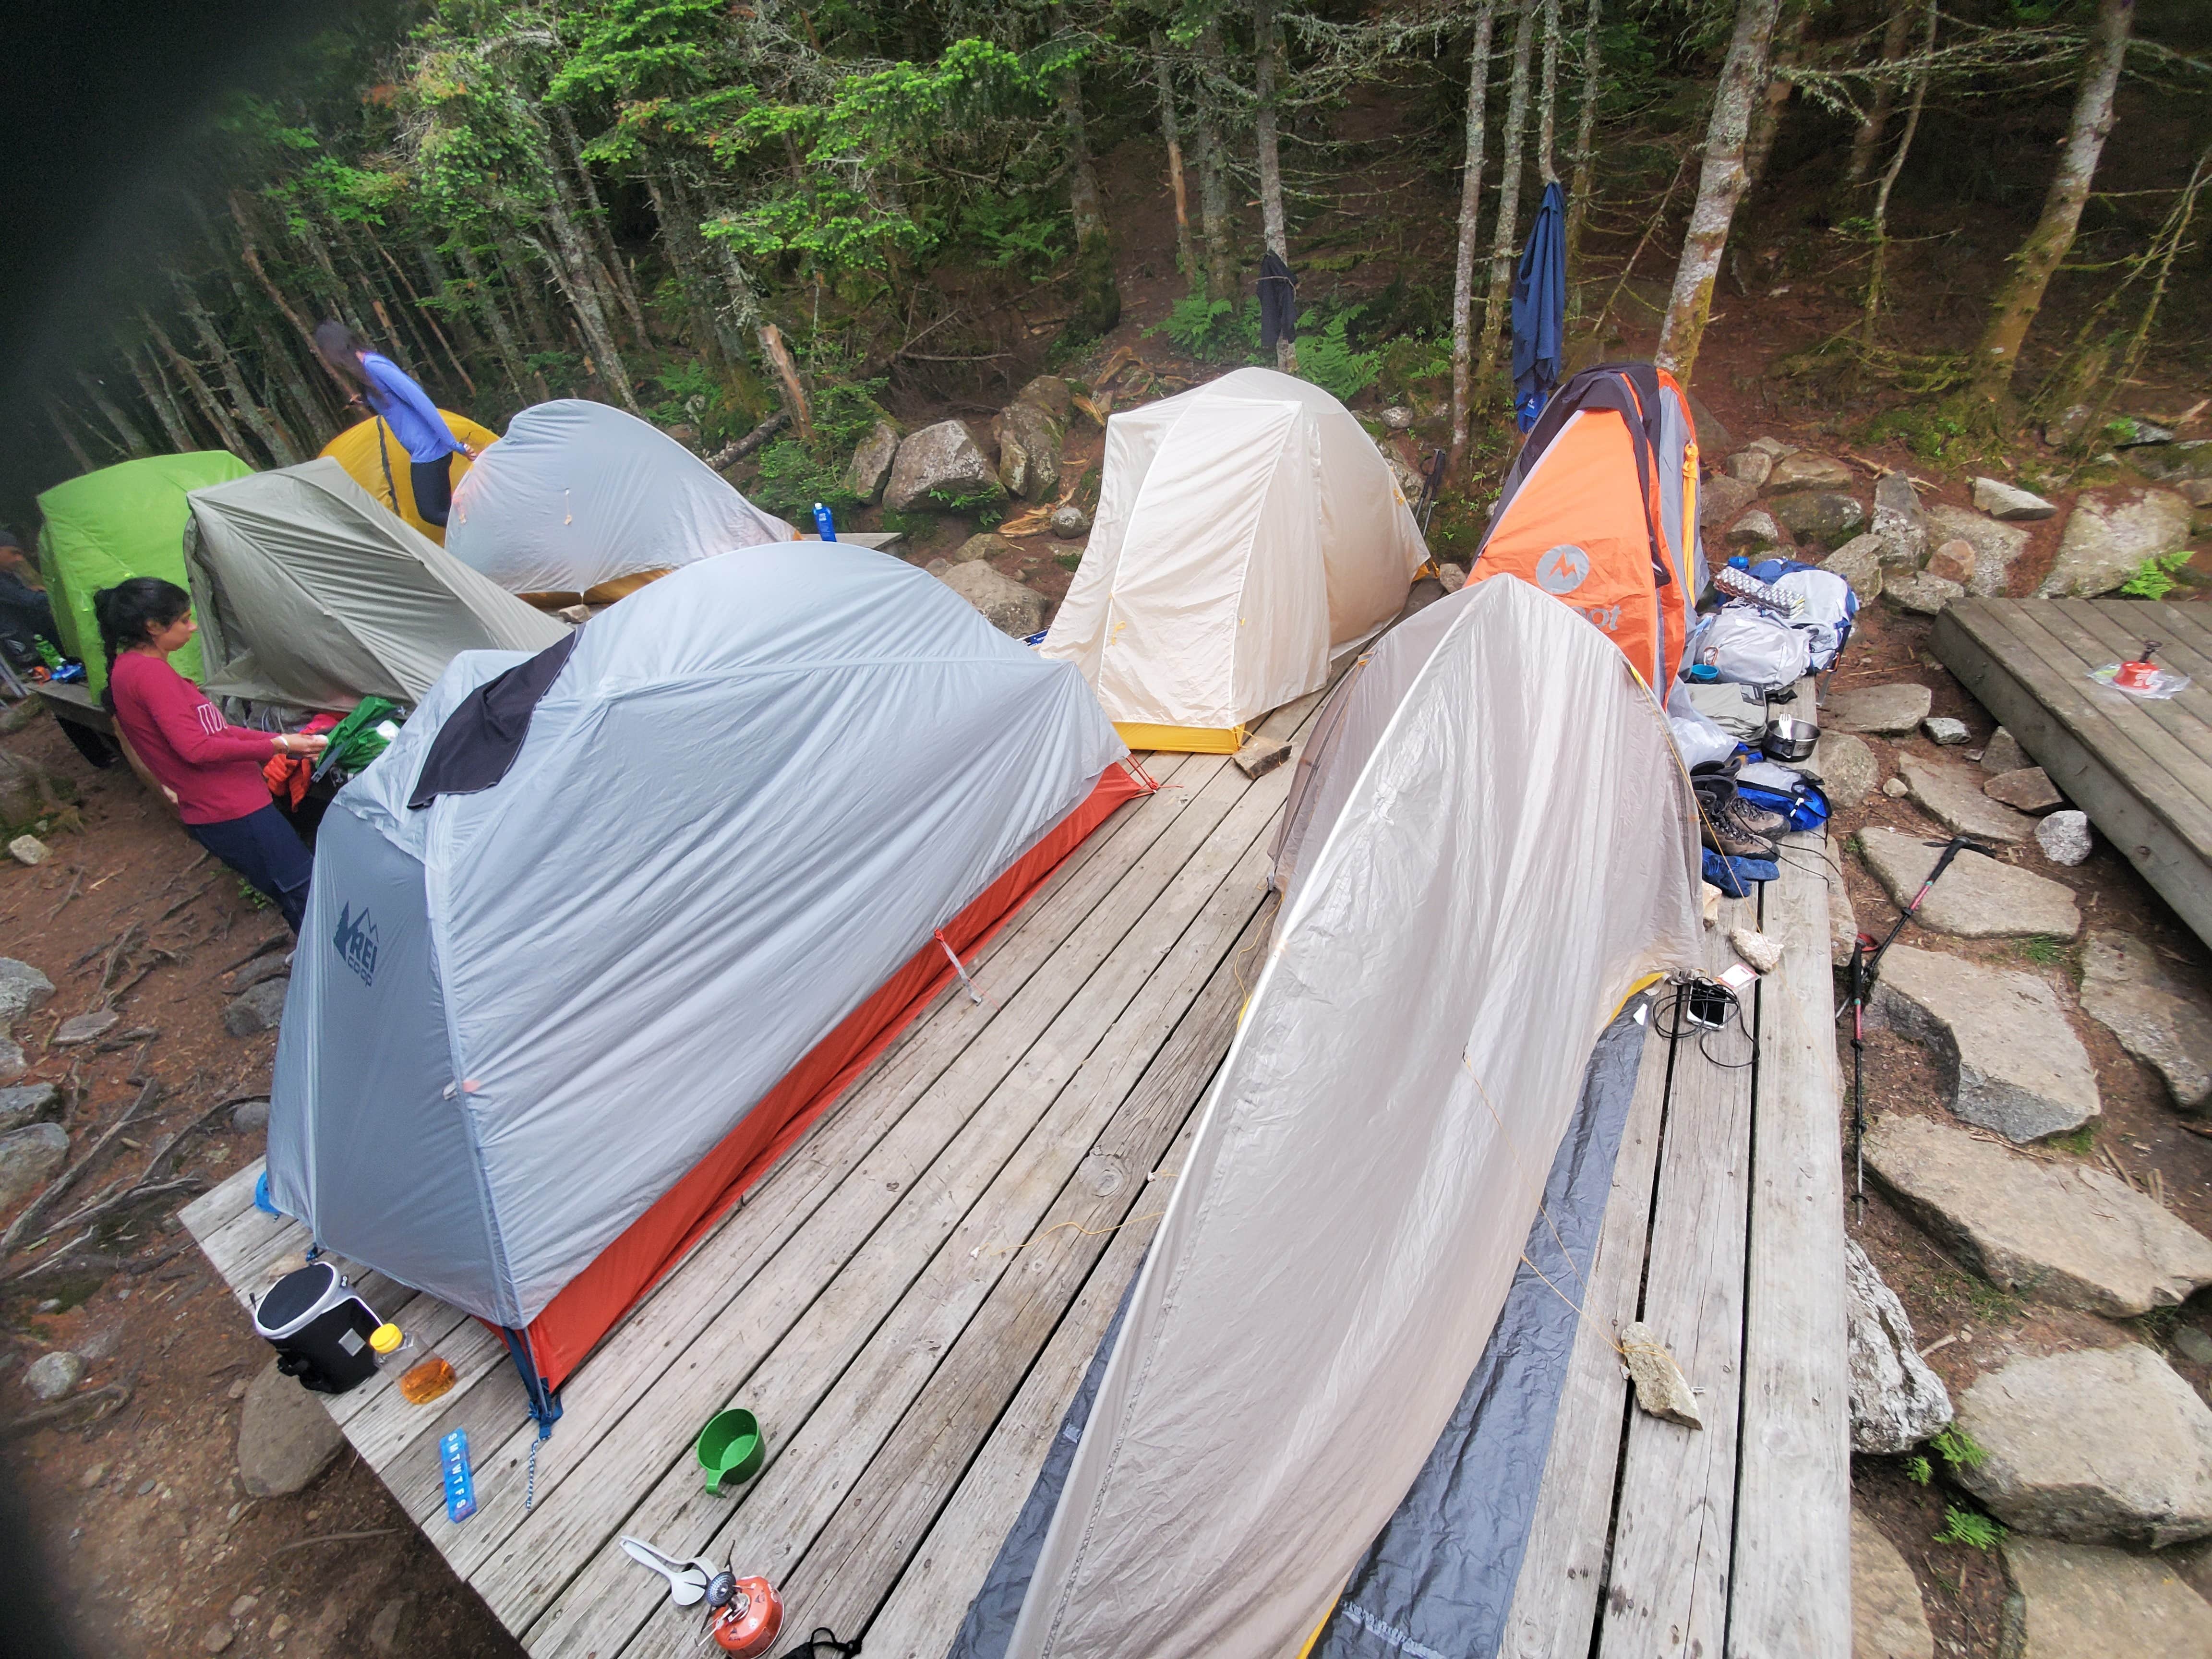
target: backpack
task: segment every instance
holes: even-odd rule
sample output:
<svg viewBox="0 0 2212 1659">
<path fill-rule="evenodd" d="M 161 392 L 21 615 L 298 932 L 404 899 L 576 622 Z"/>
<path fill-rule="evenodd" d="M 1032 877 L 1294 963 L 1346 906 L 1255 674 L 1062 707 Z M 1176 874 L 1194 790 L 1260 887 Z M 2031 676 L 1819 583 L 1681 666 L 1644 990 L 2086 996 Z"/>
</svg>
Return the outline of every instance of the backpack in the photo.
<svg viewBox="0 0 2212 1659">
<path fill-rule="evenodd" d="M 1792 625 L 1808 639 L 1810 667 L 1815 672 L 1832 667 L 1851 635 L 1859 603 L 1856 593 L 1841 576 L 1821 568 L 1784 558 L 1769 558 L 1751 567 L 1750 574 L 1801 602 L 1801 608 Z"/>
<path fill-rule="evenodd" d="M 1655 692 L 1662 696 L 1679 672 L 1705 576 L 1698 532 L 1698 447 L 1686 397 L 1671 374 L 1644 363 L 1616 363 L 1582 370 L 1554 392 L 1509 471 L 1469 580 L 1515 575 L 1562 600 L 1608 635 Z"/>
</svg>

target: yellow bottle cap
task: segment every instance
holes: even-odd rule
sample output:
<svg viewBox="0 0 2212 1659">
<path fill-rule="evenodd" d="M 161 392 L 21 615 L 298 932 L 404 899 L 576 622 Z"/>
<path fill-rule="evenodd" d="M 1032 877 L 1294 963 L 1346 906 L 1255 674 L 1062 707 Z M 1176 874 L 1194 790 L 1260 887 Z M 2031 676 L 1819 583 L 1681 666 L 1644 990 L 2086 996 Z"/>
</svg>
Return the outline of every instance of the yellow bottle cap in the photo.
<svg viewBox="0 0 2212 1659">
<path fill-rule="evenodd" d="M 396 1324 L 386 1322 L 379 1326 L 371 1334 L 368 1340 L 372 1349 L 379 1354 L 390 1354 L 399 1347 L 404 1339 L 402 1331 Z"/>
</svg>

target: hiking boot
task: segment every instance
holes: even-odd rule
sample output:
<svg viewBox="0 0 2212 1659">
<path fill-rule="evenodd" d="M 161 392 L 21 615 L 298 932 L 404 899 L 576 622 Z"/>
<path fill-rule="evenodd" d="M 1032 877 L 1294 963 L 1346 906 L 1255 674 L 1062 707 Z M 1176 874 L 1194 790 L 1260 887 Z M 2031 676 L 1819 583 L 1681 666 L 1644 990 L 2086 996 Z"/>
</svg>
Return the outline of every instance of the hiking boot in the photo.
<svg viewBox="0 0 2212 1659">
<path fill-rule="evenodd" d="M 1778 854 L 1777 842 L 1747 828 L 1739 817 L 1740 803 L 1732 798 L 1721 804 L 1717 810 L 1710 807 L 1700 814 L 1701 836 L 1705 846 L 1727 857 L 1772 860 Z"/>
<path fill-rule="evenodd" d="M 1738 823 L 1753 834 L 1769 838 L 1777 837 L 1789 830 L 1790 819 L 1786 815 L 1755 805 L 1739 795 L 1729 803 L 1727 809 Z"/>
</svg>

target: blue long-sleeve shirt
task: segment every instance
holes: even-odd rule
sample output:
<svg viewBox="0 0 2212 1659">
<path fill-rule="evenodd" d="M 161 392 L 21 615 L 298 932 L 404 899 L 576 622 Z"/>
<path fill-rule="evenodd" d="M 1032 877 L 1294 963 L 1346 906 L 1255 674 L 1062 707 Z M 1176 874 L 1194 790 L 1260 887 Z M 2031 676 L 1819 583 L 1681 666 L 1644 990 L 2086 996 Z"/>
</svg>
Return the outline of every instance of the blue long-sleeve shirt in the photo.
<svg viewBox="0 0 2212 1659">
<path fill-rule="evenodd" d="M 413 462 L 431 462 L 459 451 L 460 447 L 434 404 L 415 381 L 388 358 L 375 353 L 364 353 L 360 360 L 374 389 L 367 395 L 371 408 L 385 420 Z"/>
</svg>

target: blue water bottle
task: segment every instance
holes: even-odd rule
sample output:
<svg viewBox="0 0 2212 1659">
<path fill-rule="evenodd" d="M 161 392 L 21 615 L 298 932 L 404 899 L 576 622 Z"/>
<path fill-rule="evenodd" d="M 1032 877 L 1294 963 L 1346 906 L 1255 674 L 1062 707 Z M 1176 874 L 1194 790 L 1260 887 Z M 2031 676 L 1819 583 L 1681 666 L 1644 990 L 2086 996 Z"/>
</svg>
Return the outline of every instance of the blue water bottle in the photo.
<svg viewBox="0 0 2212 1659">
<path fill-rule="evenodd" d="M 826 543 L 835 542 L 836 538 L 833 517 L 830 509 L 818 501 L 813 507 L 813 517 L 821 540 Z"/>
</svg>

